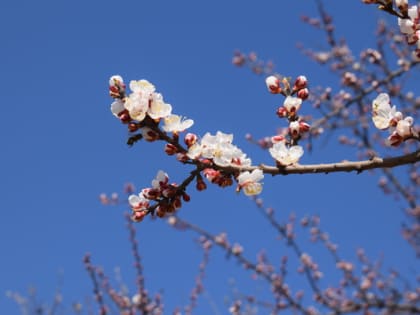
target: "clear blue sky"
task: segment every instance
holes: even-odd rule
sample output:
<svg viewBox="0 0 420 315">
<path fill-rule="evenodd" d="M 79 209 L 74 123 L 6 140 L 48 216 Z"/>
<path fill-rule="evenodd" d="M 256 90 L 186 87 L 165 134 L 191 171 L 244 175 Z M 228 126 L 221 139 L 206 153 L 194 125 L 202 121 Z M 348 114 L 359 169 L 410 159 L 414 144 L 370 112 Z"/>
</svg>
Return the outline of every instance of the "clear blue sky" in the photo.
<svg viewBox="0 0 420 315">
<path fill-rule="evenodd" d="M 139 188 L 148 186 L 158 170 L 163 168 L 176 182 L 189 169 L 162 155 L 162 144 L 141 143 L 132 148 L 126 146 L 126 131 L 110 113 L 107 83 L 110 75 L 119 74 L 127 80 L 148 78 L 177 112 L 195 120 L 192 131 L 201 134 L 218 130 L 235 134 L 234 142 L 252 157 L 255 163 L 271 161 L 267 154 L 247 143 L 243 137 L 248 131 L 260 137 L 273 134 L 281 122 L 273 114 L 283 99 L 267 94 L 263 78 L 231 65 L 233 50 L 256 51 L 262 59 L 272 59 L 281 73 L 292 76 L 305 74 L 313 85 L 328 84 L 334 78 L 327 71 L 313 64 L 300 54 L 294 44 L 304 41 L 306 46 L 320 49 L 327 47 L 324 38 L 299 20 L 301 14 L 317 15 L 313 1 L 265 1 L 263 6 L 253 1 L 49 1 L 14 0 L 0 3 L 1 50 L 0 66 L 3 110 L 0 127 L 1 150 L 0 165 L 0 313 L 19 314 L 17 307 L 5 295 L 7 289 L 24 293 L 30 284 L 37 288 L 40 300 L 50 303 L 61 272 L 65 306 L 91 295 L 91 284 L 82 265 L 82 257 L 87 251 L 92 253 L 94 263 L 101 264 L 112 278 L 115 266 L 121 266 L 124 280 L 134 290 L 132 263 L 123 214 L 125 207 L 104 207 L 97 202 L 100 192 L 120 191 L 126 182 L 131 181 Z M 414 266 L 413 254 L 399 234 L 399 223 L 403 218 L 399 203 L 390 197 L 384 197 L 376 185 L 378 177 L 366 173 L 266 178 L 262 197 L 268 205 L 274 206 L 283 221 L 292 210 L 299 216 L 320 213 L 323 226 L 339 244 L 343 256 L 352 260 L 359 245 L 365 247 L 372 258 L 384 256 L 386 265 L 408 270 Z M 167 312 L 187 303 L 201 257 L 194 234 L 173 232 L 164 221 L 146 221 L 137 226 L 147 285 L 152 293 L 163 289 Z M 190 192 L 193 200 L 182 208 L 181 216 L 204 226 L 213 232 L 229 231 L 231 240 L 241 242 L 252 259 L 261 247 L 272 253 L 275 262 L 285 249 L 245 196 L 234 194 L 234 187 L 223 190 L 213 188 L 203 193 Z M 250 274 L 241 272 L 233 260 L 226 261 L 222 252 L 214 249 L 205 283 L 207 294 L 200 302 L 201 312 L 211 314 L 213 302 L 221 314 L 226 314 L 224 297 L 234 295 L 228 283 L 232 277 L 249 293 L 257 292 L 263 284 L 250 280 Z M 382 14 L 356 0 L 338 1 L 324 1 L 336 17 L 337 31 L 348 39 L 356 55 L 373 42 L 375 20 Z M 304 155 L 301 163 L 328 162 L 357 158 L 352 151 L 338 146 L 334 135 L 327 142 L 322 137 L 313 155 Z M 321 266 L 330 264 L 327 256 L 315 248 L 307 247 L 309 253 L 316 256 Z"/>
</svg>

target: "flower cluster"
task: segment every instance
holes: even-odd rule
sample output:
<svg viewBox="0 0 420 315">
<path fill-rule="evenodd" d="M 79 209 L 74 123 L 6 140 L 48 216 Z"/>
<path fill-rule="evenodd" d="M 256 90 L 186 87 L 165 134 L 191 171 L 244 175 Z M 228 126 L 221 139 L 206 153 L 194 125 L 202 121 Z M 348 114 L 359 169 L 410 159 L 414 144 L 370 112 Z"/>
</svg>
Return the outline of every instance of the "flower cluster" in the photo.
<svg viewBox="0 0 420 315">
<path fill-rule="evenodd" d="M 182 190 L 178 189 L 178 187 L 175 183 L 170 184 L 168 174 L 161 170 L 157 174 L 156 178 L 152 182 L 152 187 L 142 189 L 138 195 L 129 195 L 128 201 L 133 212 L 132 219 L 137 222 L 139 222 L 150 212 L 155 212 L 158 217 L 163 217 L 168 214 L 172 214 L 183 205 L 182 204 L 181 197 L 183 201 L 189 201 L 190 197 Z M 153 206 L 150 205 L 153 201 L 157 203 Z"/>
<path fill-rule="evenodd" d="M 375 99 L 372 103 L 372 119 L 375 126 L 379 129 L 384 130 L 389 129 L 391 133 L 387 140 L 387 143 L 392 146 L 397 146 L 407 139 L 413 137 L 415 132 L 413 128 L 413 119 L 410 115 L 404 118 L 402 113 L 396 110 L 396 106 L 391 106 L 389 95 L 385 93 L 380 93 Z"/>
<path fill-rule="evenodd" d="M 162 140 L 166 142 L 165 153 L 169 155 L 175 155 L 180 162 L 197 166 L 196 170 L 179 185 L 169 183 L 168 175 L 162 171 L 158 172 L 157 176 L 152 182 L 152 187 L 143 189 L 138 195 L 130 195 L 128 200 L 133 212 L 132 219 L 137 222 L 141 221 L 147 214 L 155 214 L 159 217 L 163 217 L 174 212 L 181 207 L 182 201 L 189 201 L 190 197 L 185 192 L 188 185 L 195 179 L 196 187 L 199 191 L 206 189 L 204 178 L 221 187 L 231 186 L 235 180 L 237 184 L 236 192 L 242 191 L 249 196 L 259 194 L 262 190 L 263 171 L 259 169 L 251 169 L 251 161 L 244 152 L 232 143 L 233 135 L 218 131 L 215 136 L 207 132 L 200 140 L 196 134 L 188 133 L 183 137 L 185 148 L 180 142 L 179 133 L 185 130 L 193 125 L 193 120 L 172 114 L 172 106 L 164 101 L 163 96 L 155 91 L 155 87 L 148 80 L 131 81 L 129 87 L 132 92 L 127 95 L 125 83 L 120 75 L 113 75 L 109 81 L 110 96 L 115 100 L 111 105 L 111 111 L 123 124 L 127 124 L 130 132 L 136 132 L 127 143 L 131 145 L 142 138 L 148 141 Z M 240 170 L 247 167 L 249 170 Z M 166 133 L 172 133 L 171 137 Z"/>
<path fill-rule="evenodd" d="M 291 85 L 288 79 L 284 78 L 281 80 L 275 76 L 269 76 L 266 80 L 267 87 L 270 93 L 277 94 L 282 94 L 285 98 L 283 105 L 279 106 L 276 112 L 278 117 L 287 119 L 289 123 L 289 127 L 286 135 L 277 135 L 271 138 L 272 146 L 269 150 L 270 154 L 276 161 L 278 165 L 285 166 L 297 163 L 303 154 L 303 148 L 297 144 L 304 133 L 308 132 L 311 126 L 298 116 L 298 112 L 301 107 L 303 101 L 307 99 L 309 95 L 309 91 L 307 87 L 307 81 L 306 77 L 301 75 L 297 77 L 293 85 Z"/>
<path fill-rule="evenodd" d="M 189 135 L 188 139 L 192 141 L 185 141 L 189 147 L 187 155 L 191 160 L 200 160 L 206 162 L 211 162 L 220 167 L 247 167 L 251 166 L 251 159 L 239 148 L 232 143 L 233 139 L 233 135 L 218 131 L 215 136 L 207 132 L 199 142 L 196 136 Z M 259 194 L 262 190 L 262 186 L 260 182 L 263 178 L 263 172 L 258 169 L 254 169 L 251 173 L 247 171 L 241 172 L 236 179 L 238 183 L 238 191 L 242 189 L 246 195 L 254 195 Z M 203 171 L 204 176 L 212 183 L 217 184 L 222 187 L 228 186 L 232 184 L 231 176 L 220 170 L 206 167 Z M 197 183 L 197 189 L 202 190 L 203 184 L 200 180 Z"/>
<path fill-rule="evenodd" d="M 152 131 L 149 125 L 163 120 L 164 124 L 162 129 L 167 132 L 171 132 L 175 134 L 185 130 L 193 125 L 193 120 L 189 119 L 184 119 L 180 116 L 172 114 L 172 106 L 164 101 L 162 94 L 156 92 L 153 84 L 146 80 L 133 80 L 128 84 L 132 93 L 126 96 L 126 87 L 122 77 L 118 75 L 115 75 L 110 78 L 109 83 L 110 96 L 114 98 L 114 102 L 111 105 L 111 112 L 124 123 L 128 124 L 128 128 L 132 132 L 136 131 L 140 129 L 142 136 L 147 140 L 152 141 L 157 139 L 158 135 Z"/>
<path fill-rule="evenodd" d="M 399 10 L 404 18 L 398 17 L 398 23 L 400 30 L 406 37 L 407 43 L 410 45 L 418 45 L 414 53 L 414 57 L 420 60 L 420 11 L 417 5 L 414 5 L 408 8 L 408 0 L 395 0 L 396 5 Z"/>
<path fill-rule="evenodd" d="M 241 166 L 243 167 L 251 165 L 251 161 L 242 150 L 233 144 L 232 145 L 233 138 L 233 134 L 226 134 L 220 131 L 218 131 L 215 136 L 207 132 L 202 138 L 200 142 L 196 142 L 190 146 L 188 151 L 187 156 L 192 159 L 202 158 L 207 159 L 211 159 L 216 165 L 224 167 L 231 166 Z"/>
</svg>

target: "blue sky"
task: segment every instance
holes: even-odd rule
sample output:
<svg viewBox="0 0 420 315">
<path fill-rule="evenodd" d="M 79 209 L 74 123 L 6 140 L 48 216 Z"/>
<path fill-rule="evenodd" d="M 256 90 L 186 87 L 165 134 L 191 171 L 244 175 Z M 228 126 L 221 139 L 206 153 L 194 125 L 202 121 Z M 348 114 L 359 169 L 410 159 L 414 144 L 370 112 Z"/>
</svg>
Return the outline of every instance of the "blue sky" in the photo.
<svg viewBox="0 0 420 315">
<path fill-rule="evenodd" d="M 18 309 L 5 295 L 7 289 L 24 293 L 31 284 L 37 288 L 40 300 L 50 302 L 61 273 L 65 306 L 91 295 L 91 284 L 82 265 L 82 256 L 90 251 L 94 263 L 99 263 L 112 278 L 115 266 L 121 267 L 124 280 L 133 290 L 132 263 L 123 214 L 125 207 L 104 207 L 97 202 L 99 193 L 121 191 L 125 182 L 132 182 L 139 188 L 148 186 L 159 169 L 167 171 L 173 180 L 180 180 L 188 169 L 162 154 L 162 143 L 141 143 L 130 149 L 126 145 L 127 130 L 110 114 L 107 84 L 110 75 L 120 74 L 128 81 L 134 79 L 149 79 L 178 113 L 196 120 L 191 131 L 202 134 L 219 130 L 235 134 L 234 142 L 256 161 L 270 161 L 266 153 L 246 142 L 244 136 L 248 131 L 259 137 L 273 134 L 281 122 L 273 115 L 282 98 L 267 93 L 263 78 L 231 65 L 231 58 L 236 48 L 245 52 L 256 51 L 261 58 L 274 60 L 279 72 L 294 77 L 304 73 L 312 84 L 336 85 L 330 73 L 307 60 L 296 48 L 296 41 L 317 49 L 327 48 L 324 38 L 299 20 L 301 14 L 317 15 L 315 4 L 307 1 L 265 1 L 263 6 L 251 1 L 118 1 L 41 1 L 17 0 L 0 3 L 0 26 L 2 30 L 0 61 L 3 113 L 1 120 L 0 213 L 0 309 L 2 314 L 19 314 Z M 262 197 L 268 205 L 275 207 L 282 221 L 293 211 L 299 216 L 320 213 L 323 226 L 340 245 L 344 257 L 354 258 L 357 247 L 364 246 L 372 258 L 384 256 L 386 265 L 408 270 L 414 266 L 413 253 L 399 235 L 399 224 L 402 220 L 401 205 L 391 197 L 384 197 L 376 185 L 378 177 L 366 173 L 266 178 Z M 153 293 L 163 289 L 167 311 L 187 303 L 201 255 L 192 233 L 174 232 L 163 221 L 144 221 L 138 228 L 140 247 L 146 270 L 146 282 Z M 233 188 L 223 189 L 212 188 L 202 193 L 191 192 L 192 201 L 181 209 L 181 215 L 215 233 L 229 231 L 230 239 L 242 243 L 252 259 L 261 247 L 272 253 L 275 261 L 284 249 L 245 195 L 236 195 Z M 225 314 L 224 296 L 233 296 L 228 279 L 233 278 L 248 292 L 257 292 L 264 283 L 256 283 L 231 260 L 226 262 L 222 251 L 214 249 L 205 283 L 207 294 L 200 302 L 202 312 L 209 313 L 214 302 L 220 314 Z M 324 1 L 332 14 L 336 14 L 337 31 L 348 39 L 356 54 L 373 43 L 375 21 L 382 13 L 357 1 L 330 1 Z M 302 159 L 302 163 L 356 159 L 355 152 L 338 146 L 334 136 L 327 142 L 321 138 L 318 150 Z M 319 262 L 329 264 L 325 253 L 319 252 Z M 297 276 L 295 286 L 301 285 Z"/>
</svg>

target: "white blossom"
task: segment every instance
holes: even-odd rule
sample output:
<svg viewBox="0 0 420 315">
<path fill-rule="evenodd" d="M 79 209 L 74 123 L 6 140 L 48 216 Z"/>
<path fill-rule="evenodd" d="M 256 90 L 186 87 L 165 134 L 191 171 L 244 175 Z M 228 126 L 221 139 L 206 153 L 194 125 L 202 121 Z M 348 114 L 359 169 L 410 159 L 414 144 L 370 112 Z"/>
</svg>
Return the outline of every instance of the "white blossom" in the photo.
<svg viewBox="0 0 420 315">
<path fill-rule="evenodd" d="M 269 151 L 272 157 L 280 164 L 285 166 L 297 163 L 304 152 L 303 148 L 300 146 L 293 146 L 289 148 L 288 149 L 284 142 L 276 142 L 269 150 Z"/>
<path fill-rule="evenodd" d="M 262 184 L 258 182 L 261 181 L 264 177 L 262 170 L 258 169 L 254 169 L 252 172 L 246 171 L 241 173 L 237 178 L 239 187 L 239 188 L 244 190 L 245 195 L 250 196 L 256 195 L 262 192 Z"/>
<path fill-rule="evenodd" d="M 251 166 L 251 160 L 236 146 L 232 144 L 233 138 L 233 134 L 228 134 L 218 131 L 215 136 L 208 133 L 206 133 L 201 140 L 200 143 L 196 143 L 191 146 L 188 151 L 187 156 L 192 159 L 195 159 L 200 157 L 208 159 L 212 159 L 214 163 L 222 167 L 229 166 Z"/>
<path fill-rule="evenodd" d="M 144 119 L 149 108 L 149 102 L 156 88 L 151 83 L 146 80 L 142 80 L 136 81 L 132 80 L 129 85 L 132 92 L 127 98 L 125 103 L 125 107 L 129 112 L 131 118 L 138 121 L 142 121 Z"/>
<path fill-rule="evenodd" d="M 150 104 L 149 109 L 148 107 L 147 113 L 152 119 L 156 119 L 165 118 L 171 115 L 172 107 L 170 104 L 165 103 L 161 94 L 159 93 L 153 93 L 151 97 Z"/>
<path fill-rule="evenodd" d="M 377 128 L 383 130 L 389 128 L 391 123 L 393 119 L 397 120 L 401 119 L 402 114 L 396 111 L 396 107 L 394 106 L 391 107 L 389 95 L 385 93 L 380 93 L 372 103 L 372 118 L 373 122 Z"/>
<path fill-rule="evenodd" d="M 181 132 L 192 126 L 194 122 L 192 119 L 186 119 L 181 116 L 177 115 L 170 115 L 166 117 L 165 116 L 164 121 L 163 130 L 167 132 L 172 132 L 174 133 Z"/>
</svg>

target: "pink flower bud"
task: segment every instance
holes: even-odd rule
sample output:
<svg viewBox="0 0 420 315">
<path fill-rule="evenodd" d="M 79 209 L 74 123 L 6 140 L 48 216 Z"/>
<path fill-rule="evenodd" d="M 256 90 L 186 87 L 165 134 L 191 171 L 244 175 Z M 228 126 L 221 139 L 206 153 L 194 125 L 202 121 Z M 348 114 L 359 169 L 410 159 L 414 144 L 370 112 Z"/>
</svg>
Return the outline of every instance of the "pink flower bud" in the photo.
<svg viewBox="0 0 420 315">
<path fill-rule="evenodd" d="M 123 78 L 119 75 L 113 75 L 109 80 L 109 85 L 110 87 L 115 86 L 119 86 L 124 85 Z"/>
<path fill-rule="evenodd" d="M 297 92 L 297 97 L 302 100 L 306 100 L 309 96 L 309 90 L 306 88 L 302 89 Z"/>
<path fill-rule="evenodd" d="M 146 188 L 142 189 L 142 195 L 146 198 L 150 200 L 155 200 L 160 197 L 161 194 L 159 190 L 154 188 Z"/>
<path fill-rule="evenodd" d="M 396 146 L 400 145 L 403 141 L 404 140 L 402 136 L 400 136 L 395 130 L 387 139 L 388 144 L 392 146 Z"/>
<path fill-rule="evenodd" d="M 214 183 L 218 180 L 221 175 L 220 171 L 209 168 L 207 168 L 203 170 L 203 174 L 210 182 Z"/>
<path fill-rule="evenodd" d="M 156 208 L 156 212 L 155 212 L 158 217 L 163 218 L 165 216 L 168 209 L 168 205 L 162 204 L 161 204 Z"/>
<path fill-rule="evenodd" d="M 292 138 L 295 139 L 299 137 L 300 133 L 300 129 L 299 122 L 297 121 L 291 121 L 289 125 L 289 132 Z"/>
<path fill-rule="evenodd" d="M 159 139 L 159 134 L 150 128 L 149 127 L 145 127 L 141 129 L 142 135 L 145 140 L 151 142 L 155 141 Z"/>
<path fill-rule="evenodd" d="M 305 253 L 302 253 L 300 257 L 300 260 L 304 266 L 309 267 L 311 267 L 312 263 L 312 257 Z"/>
<path fill-rule="evenodd" d="M 191 198 L 190 195 L 184 192 L 183 191 L 182 197 L 185 202 L 189 202 Z"/>
<path fill-rule="evenodd" d="M 184 153 L 177 153 L 176 158 L 179 161 L 183 163 L 187 162 L 189 159 L 189 157 Z"/>
<path fill-rule="evenodd" d="M 243 251 L 243 247 L 240 245 L 236 243 L 232 246 L 231 252 L 232 250 L 232 254 L 234 254 L 236 256 L 240 255 Z"/>
<path fill-rule="evenodd" d="M 282 135 L 276 135 L 272 137 L 271 136 L 271 141 L 274 145 L 274 143 L 283 142 L 286 140 L 284 136 Z"/>
<path fill-rule="evenodd" d="M 167 143 L 165 146 L 165 153 L 169 155 L 173 155 L 177 153 L 178 153 L 178 148 L 174 145 L 170 143 Z"/>
<path fill-rule="evenodd" d="M 303 121 L 299 121 L 299 132 L 302 133 L 309 131 L 310 127 L 311 126 L 307 123 Z"/>
<path fill-rule="evenodd" d="M 163 189 L 161 193 L 163 197 L 167 198 L 171 198 L 175 196 L 177 192 L 177 188 L 171 185 L 170 185 Z"/>
<path fill-rule="evenodd" d="M 146 211 L 136 211 L 132 213 L 131 219 L 135 222 L 141 222 L 143 220 L 147 213 Z"/>
<path fill-rule="evenodd" d="M 282 118 L 287 117 L 287 109 L 285 107 L 281 106 L 277 109 L 276 115 L 277 113 L 278 117 Z"/>
<path fill-rule="evenodd" d="M 412 132 L 411 127 L 413 123 L 413 118 L 409 116 L 402 120 L 398 121 L 396 128 L 396 130 L 397 134 L 401 136 L 402 138 L 406 138 L 412 136 Z"/>
<path fill-rule="evenodd" d="M 246 61 L 245 56 L 240 53 L 236 54 L 235 55 L 232 59 L 232 63 L 237 66 L 241 66 L 245 64 Z"/>
<path fill-rule="evenodd" d="M 180 209 L 182 205 L 182 202 L 180 198 L 178 196 L 176 199 L 175 197 L 171 204 L 172 208 L 175 210 Z"/>
<path fill-rule="evenodd" d="M 299 76 L 298 76 L 294 84 L 294 85 L 293 89 L 297 91 L 307 87 L 307 78 L 305 76 L 301 75 Z"/>
<path fill-rule="evenodd" d="M 227 175 L 223 175 L 225 176 L 219 176 L 217 180 L 217 184 L 221 187 L 225 187 L 230 186 L 233 184 L 233 181 L 231 177 Z"/>
<path fill-rule="evenodd" d="M 120 113 L 118 114 L 118 118 L 119 118 L 121 122 L 125 124 L 130 122 L 132 120 L 127 110 L 126 109 L 124 110 Z"/>
<path fill-rule="evenodd" d="M 207 187 L 206 183 L 205 183 L 201 177 L 198 177 L 197 180 L 196 184 L 196 188 L 198 191 L 202 191 L 206 189 Z"/>
<path fill-rule="evenodd" d="M 129 123 L 128 126 L 128 128 L 130 132 L 134 132 L 138 130 L 139 129 L 139 125 L 136 123 Z"/>
<path fill-rule="evenodd" d="M 198 138 L 196 134 L 191 133 L 187 133 L 184 138 L 184 140 L 185 144 L 189 147 L 188 148 L 195 144 L 197 142 L 197 138 Z"/>
<path fill-rule="evenodd" d="M 110 96 L 114 98 L 120 98 L 124 95 L 126 86 L 125 85 L 121 76 L 117 75 L 113 75 L 109 80 L 109 86 Z"/>
<path fill-rule="evenodd" d="M 269 91 L 274 94 L 277 94 L 282 92 L 282 90 L 280 86 L 280 79 L 274 76 L 270 76 L 268 77 L 267 77 L 265 82 Z"/>
</svg>

